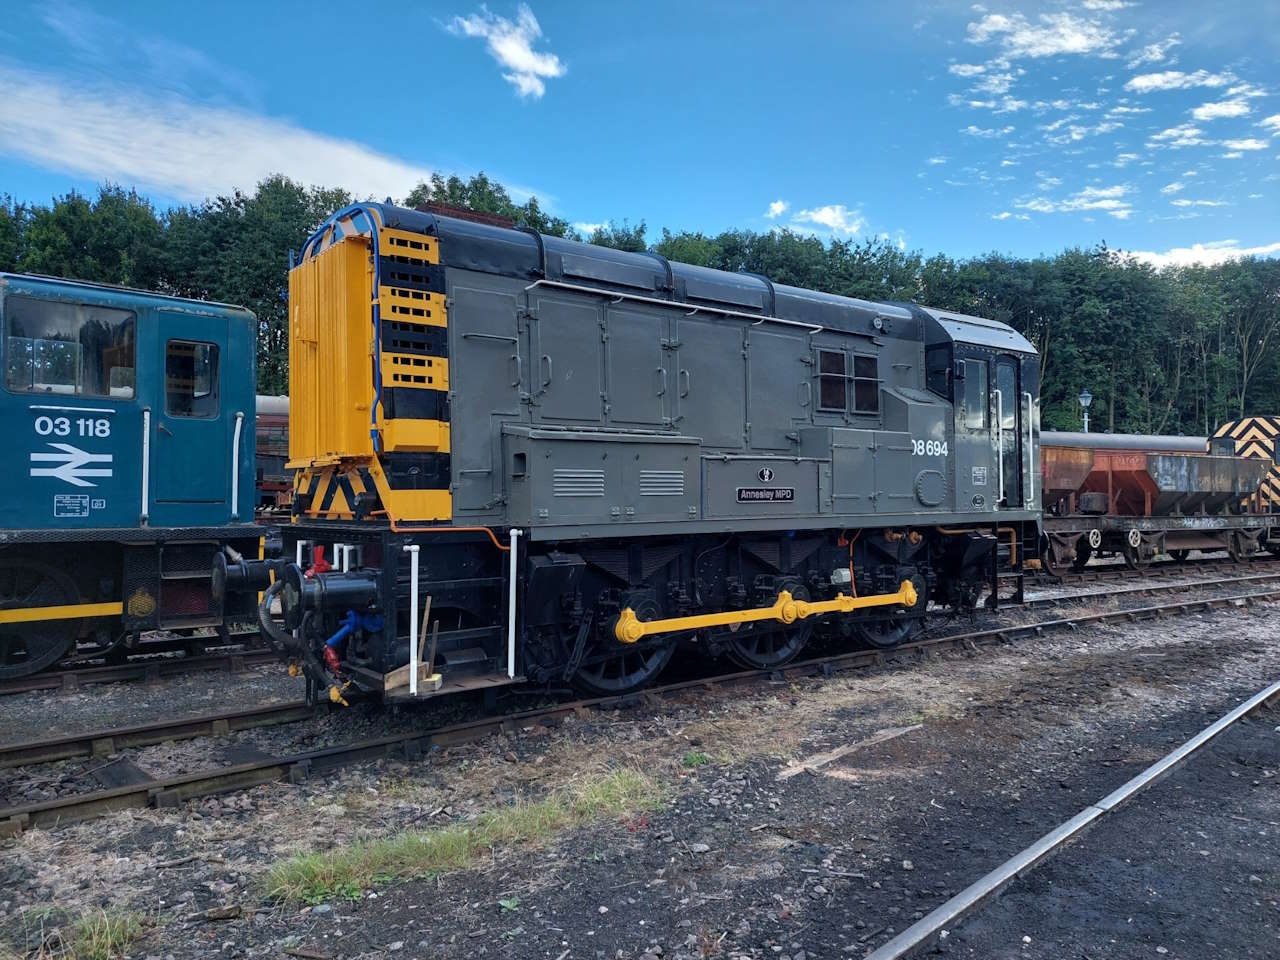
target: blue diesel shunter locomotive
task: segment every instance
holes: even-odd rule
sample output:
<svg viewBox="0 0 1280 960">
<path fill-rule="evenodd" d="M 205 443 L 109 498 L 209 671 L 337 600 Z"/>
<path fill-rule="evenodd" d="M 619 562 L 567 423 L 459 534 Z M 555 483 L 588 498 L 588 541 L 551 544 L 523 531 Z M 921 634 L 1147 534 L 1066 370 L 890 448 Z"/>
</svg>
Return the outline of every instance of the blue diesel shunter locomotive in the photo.
<svg viewBox="0 0 1280 960">
<path fill-rule="evenodd" d="M 144 630 L 221 626 L 229 618 L 252 613 L 252 597 L 223 601 L 211 587 L 213 562 L 221 553 L 258 555 L 260 529 L 254 525 L 254 426 L 256 318 L 243 308 L 93 284 L 0 273 L 0 321 L 4 376 L 0 400 L 0 429 L 10 445 L 6 496 L 0 502 L 0 679 L 34 673 L 72 653 L 132 645 Z"/>
</svg>

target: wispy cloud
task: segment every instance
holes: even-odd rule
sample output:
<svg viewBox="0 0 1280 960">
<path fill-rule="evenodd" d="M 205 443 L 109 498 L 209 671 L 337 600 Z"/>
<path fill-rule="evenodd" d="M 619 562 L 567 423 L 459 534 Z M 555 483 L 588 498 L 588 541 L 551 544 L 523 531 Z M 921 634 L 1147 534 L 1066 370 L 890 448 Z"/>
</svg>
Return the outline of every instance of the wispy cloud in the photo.
<svg viewBox="0 0 1280 960">
<path fill-rule="evenodd" d="M 971 124 L 959 131 L 967 135 L 982 138 L 997 138 L 1006 136 L 1014 131 L 1014 126 L 1006 126 L 1002 128 L 981 128 Z"/>
<path fill-rule="evenodd" d="M 1044 13 L 1033 23 L 1020 13 L 1010 15 L 988 14 L 967 27 L 967 41 L 975 44 L 998 43 L 1003 55 L 1010 59 L 1047 57 L 1071 54 L 1109 56 L 1122 41 L 1121 37 L 1098 21 L 1074 16 L 1068 13 Z"/>
<path fill-rule="evenodd" d="M 1032 218 L 1025 214 L 1015 214 L 1010 211 L 1006 210 L 991 215 L 991 219 L 999 221 L 1003 221 L 1013 219 L 1024 221 L 1028 221 Z"/>
<path fill-rule="evenodd" d="M 1131 55 L 1127 62 L 1127 66 L 1131 69 L 1150 63 L 1159 63 L 1164 61 L 1172 48 L 1182 43 L 1179 33 L 1174 33 L 1164 40 L 1145 45 L 1135 53 Z"/>
<path fill-rule="evenodd" d="M 1267 141 L 1255 138 L 1245 138 L 1243 139 L 1228 139 L 1222 141 L 1222 145 L 1230 150 L 1249 151 L 1256 151 L 1266 149 L 1269 145 Z"/>
<path fill-rule="evenodd" d="M 0 62 L 0 152 L 59 172 L 138 186 L 188 201 L 198 201 L 215 194 L 251 186 L 272 173 L 283 173 L 306 184 L 342 185 L 361 196 L 403 196 L 432 169 L 381 153 L 359 143 L 310 131 L 288 121 L 241 110 L 203 104 L 175 94 L 152 95 L 132 86 L 76 84 Z"/>
<path fill-rule="evenodd" d="M 940 155 L 930 157 L 927 162 L 931 165 L 942 165 L 948 163 L 948 157 Z M 1280 121 L 1280 115 L 1277 115 L 1277 121 Z"/>
<path fill-rule="evenodd" d="M 1274 114 L 1259 121 L 1257 125 L 1264 128 L 1272 135 L 1280 134 L 1280 114 Z"/>
<path fill-rule="evenodd" d="M 589 237 L 597 231 L 602 229 L 607 225 L 602 222 L 597 223 L 589 222 L 574 222 L 572 225 L 574 229 Z"/>
<path fill-rule="evenodd" d="M 1125 83 L 1125 90 L 1143 94 L 1155 92 L 1200 87 L 1215 88 L 1230 85 L 1236 78 L 1228 73 L 1219 74 L 1210 73 L 1202 69 L 1191 73 L 1173 70 L 1137 75 Z"/>
<path fill-rule="evenodd" d="M 1164 130 L 1149 137 L 1149 144 L 1157 144 L 1176 148 L 1201 145 L 1210 143 L 1202 137 L 1203 130 L 1191 124 L 1181 124 Z"/>
<path fill-rule="evenodd" d="M 776 219 L 788 210 L 790 206 L 789 202 L 779 199 L 770 203 L 767 211 L 765 215 L 767 219 Z"/>
<path fill-rule="evenodd" d="M 1161 188 L 1160 192 L 1164 195 L 1169 195 L 1177 193 L 1183 190 L 1186 186 L 1182 182 L 1174 181 Z"/>
<path fill-rule="evenodd" d="M 1126 198 L 1131 191 L 1127 185 L 1122 184 L 1106 187 L 1088 187 L 1066 198 L 1056 200 L 1044 197 L 1037 197 L 1014 205 L 1021 209 L 1041 213 L 1103 212 L 1117 219 L 1127 219 L 1135 212 L 1131 204 Z"/>
<path fill-rule="evenodd" d="M 1249 247 L 1241 247 L 1235 238 L 1207 243 L 1196 243 L 1191 246 L 1173 248 L 1163 252 L 1147 251 L 1129 251 L 1130 255 L 1159 268 L 1189 266 L 1195 264 L 1213 266 L 1235 259 L 1254 256 L 1265 257 L 1280 253 L 1280 242 Z"/>
<path fill-rule="evenodd" d="M 1170 201 L 1171 205 L 1179 208 L 1200 207 L 1220 207 L 1229 205 L 1226 201 L 1216 200 L 1178 198 Z"/>
<path fill-rule="evenodd" d="M 810 209 L 799 210 L 793 217 L 793 222 L 802 225 L 810 225 L 823 227 L 835 234 L 854 235 L 861 231 L 866 225 L 866 221 L 859 211 L 850 211 L 844 204 L 832 204 Z"/>
<path fill-rule="evenodd" d="M 953 75 L 965 78 L 969 78 L 980 75 L 985 73 L 987 69 L 986 65 L 954 63 L 948 66 L 948 72 Z"/>
<path fill-rule="evenodd" d="M 565 75 L 567 67 L 556 54 L 536 51 L 532 48 L 542 37 L 541 26 L 528 4 L 520 3 L 514 21 L 494 14 L 485 7 L 468 17 L 455 16 L 445 28 L 456 36 L 484 39 L 490 56 L 506 71 L 501 76 L 516 89 L 520 97 L 540 98 L 546 93 L 545 80 Z"/>
<path fill-rule="evenodd" d="M 1235 118 L 1249 114 L 1252 109 L 1242 98 L 1223 101 L 1209 102 L 1196 107 L 1191 111 L 1193 118 L 1199 121 L 1206 121 L 1225 118 Z"/>
</svg>

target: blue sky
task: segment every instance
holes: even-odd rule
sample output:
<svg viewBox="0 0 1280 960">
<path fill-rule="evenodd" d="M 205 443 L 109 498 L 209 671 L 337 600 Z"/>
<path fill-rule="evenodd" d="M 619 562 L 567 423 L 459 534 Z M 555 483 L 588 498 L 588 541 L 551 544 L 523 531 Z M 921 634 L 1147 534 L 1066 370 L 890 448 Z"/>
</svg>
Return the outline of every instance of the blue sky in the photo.
<svg viewBox="0 0 1280 960">
<path fill-rule="evenodd" d="M 1161 264 L 1280 252 L 1280 3 L 1083 0 L 1043 3 L 664 2 L 580 4 L 548 0 L 294 5 L 226 2 L 203 9 L 164 2 L 91 5 L 57 0 L 13 6 L 0 25 L 0 191 L 37 201 L 107 179 L 143 190 L 162 204 L 192 202 L 282 172 L 304 182 L 346 187 L 366 197 L 403 196 L 423 175 L 487 171 L 522 197 L 533 192 L 557 214 L 583 225 L 624 217 L 675 230 L 788 227 L 826 237 L 884 236 L 907 247 L 962 256 L 995 250 L 1024 256 L 1103 241 Z"/>
</svg>

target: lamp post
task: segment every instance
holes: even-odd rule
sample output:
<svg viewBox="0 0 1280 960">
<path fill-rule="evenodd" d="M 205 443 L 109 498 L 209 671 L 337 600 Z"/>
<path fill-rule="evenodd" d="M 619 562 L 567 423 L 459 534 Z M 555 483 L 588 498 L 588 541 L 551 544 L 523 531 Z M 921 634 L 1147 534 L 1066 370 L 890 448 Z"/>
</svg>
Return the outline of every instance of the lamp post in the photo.
<svg viewBox="0 0 1280 960">
<path fill-rule="evenodd" d="M 1083 432 L 1089 432 L 1089 407 L 1093 398 L 1087 389 L 1083 389 L 1077 400 L 1082 407 L 1083 423 Z"/>
</svg>

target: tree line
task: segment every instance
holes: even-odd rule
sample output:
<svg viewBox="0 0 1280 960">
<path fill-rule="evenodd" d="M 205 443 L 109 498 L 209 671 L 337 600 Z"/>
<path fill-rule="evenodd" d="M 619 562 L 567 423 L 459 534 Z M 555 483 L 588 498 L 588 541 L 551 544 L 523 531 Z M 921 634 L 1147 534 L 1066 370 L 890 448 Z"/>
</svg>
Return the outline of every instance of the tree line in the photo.
<svg viewBox="0 0 1280 960">
<path fill-rule="evenodd" d="M 1100 245 L 1030 259 L 993 253 L 962 259 L 901 248 L 884 238 L 827 241 L 786 230 L 663 233 L 651 240 L 645 222 L 611 221 L 584 238 L 569 223 L 544 211 L 535 197 L 517 204 L 502 185 L 481 174 L 469 179 L 435 176 L 400 201 L 408 207 L 432 201 L 497 215 L 542 232 L 633 251 L 650 250 L 674 260 L 720 269 L 760 273 L 778 282 L 871 300 L 916 302 L 1007 322 L 1040 350 L 1043 422 L 1047 428 L 1080 429 L 1079 393 L 1086 388 L 1096 398 L 1090 415 L 1094 428 L 1117 432 L 1204 434 L 1240 415 L 1280 415 L 1280 260 L 1248 257 L 1218 265 L 1157 269 Z M 287 261 L 325 216 L 353 200 L 344 189 L 305 187 L 276 175 L 254 189 L 162 211 L 136 192 L 105 184 L 94 198 L 73 192 L 44 204 L 0 199 L 0 268 L 124 285 L 245 305 L 259 317 L 259 392 L 287 392 Z"/>
</svg>

